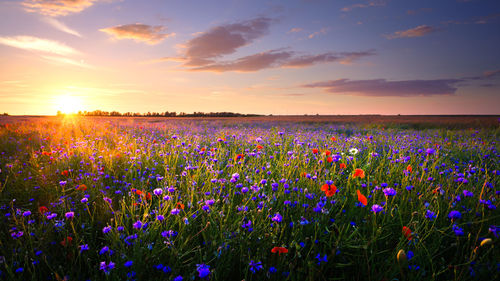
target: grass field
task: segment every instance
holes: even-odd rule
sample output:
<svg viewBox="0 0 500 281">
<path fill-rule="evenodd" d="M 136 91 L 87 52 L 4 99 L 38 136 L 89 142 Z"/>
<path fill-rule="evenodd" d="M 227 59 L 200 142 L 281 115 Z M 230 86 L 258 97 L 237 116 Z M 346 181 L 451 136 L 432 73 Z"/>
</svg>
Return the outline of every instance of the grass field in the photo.
<svg viewBox="0 0 500 281">
<path fill-rule="evenodd" d="M 0 131 L 0 280 L 383 280 L 494 280 L 500 278 L 500 252 L 498 248 L 500 181 L 498 117 L 348 117 L 295 116 L 216 119 L 2 117 Z"/>
</svg>

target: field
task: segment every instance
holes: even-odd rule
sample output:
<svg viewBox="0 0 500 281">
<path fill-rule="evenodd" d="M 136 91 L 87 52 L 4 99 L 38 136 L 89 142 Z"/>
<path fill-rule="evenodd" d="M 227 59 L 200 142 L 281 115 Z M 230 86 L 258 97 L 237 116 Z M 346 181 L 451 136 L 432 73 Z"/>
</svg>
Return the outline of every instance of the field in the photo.
<svg viewBox="0 0 500 281">
<path fill-rule="evenodd" d="M 498 237 L 500 231 L 499 192 L 500 177 L 499 152 L 500 131 L 498 117 L 392 117 L 376 116 L 348 117 L 297 116 L 215 119 L 28 117 L 0 117 L 0 280 L 382 280 L 498 280 L 500 276 L 500 255 Z"/>
</svg>

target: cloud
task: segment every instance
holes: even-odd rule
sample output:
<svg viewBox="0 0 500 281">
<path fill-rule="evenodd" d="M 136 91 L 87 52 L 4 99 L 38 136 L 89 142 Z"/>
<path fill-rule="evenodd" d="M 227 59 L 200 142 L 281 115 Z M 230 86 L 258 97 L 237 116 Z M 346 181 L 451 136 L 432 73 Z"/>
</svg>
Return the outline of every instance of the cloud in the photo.
<svg viewBox="0 0 500 281">
<path fill-rule="evenodd" d="M 289 60 L 282 65 L 285 67 L 297 67 L 297 68 L 310 66 L 318 63 L 339 62 L 343 64 L 349 64 L 365 56 L 370 56 L 375 54 L 373 50 L 367 50 L 369 51 L 356 52 L 352 52 L 334 53 L 330 52 L 321 54 L 313 55 L 305 55 L 293 58 Z"/>
<path fill-rule="evenodd" d="M 160 33 L 166 29 L 164 26 L 152 26 L 144 24 L 138 23 L 130 24 L 122 25 L 101 29 L 99 30 L 113 36 L 113 38 L 118 40 L 125 39 L 132 39 L 138 42 L 144 42 L 151 45 L 160 43 L 164 39 L 175 35 L 175 33 Z"/>
<path fill-rule="evenodd" d="M 349 12 L 357 8 L 363 8 L 379 6 L 385 6 L 387 2 L 383 1 L 369 1 L 369 2 L 364 4 L 362 3 L 355 4 L 348 6 L 342 8 L 341 11 L 344 12 Z"/>
<path fill-rule="evenodd" d="M 26 0 L 21 3 L 24 7 L 26 11 L 38 13 L 43 15 L 52 16 L 63 16 L 74 13 L 78 13 L 89 7 L 93 5 L 97 0 Z"/>
<path fill-rule="evenodd" d="M 326 92 L 344 95 L 367 96 L 386 96 L 401 97 L 422 96 L 445 95 L 454 95 L 457 89 L 456 84 L 465 80 L 463 79 L 446 79 L 424 80 L 412 80 L 390 81 L 383 79 L 361 80 L 337 79 L 339 80 L 331 80 L 302 85 L 302 87 L 311 88 L 323 88 Z"/>
<path fill-rule="evenodd" d="M 295 27 L 297 28 L 292 28 L 286 33 L 297 33 L 303 31 L 303 29 L 301 28 Z"/>
<path fill-rule="evenodd" d="M 437 29 L 431 26 L 425 25 L 421 25 L 414 28 L 402 31 L 397 31 L 392 34 L 384 36 L 388 39 L 403 38 L 417 37 L 421 37 L 429 33 L 435 32 Z"/>
<path fill-rule="evenodd" d="M 43 21 L 47 23 L 57 29 L 63 32 L 80 37 L 82 37 L 82 35 L 78 32 L 72 29 L 67 26 L 62 22 L 54 18 L 46 17 L 48 18 L 43 18 Z"/>
<path fill-rule="evenodd" d="M 240 58 L 233 61 L 219 62 L 189 69 L 195 71 L 205 71 L 224 72 L 228 71 L 247 72 L 252 72 L 269 68 L 277 68 L 281 67 L 286 68 L 301 68 L 323 63 L 335 62 L 344 63 L 351 62 L 360 58 L 375 54 L 372 50 L 360 52 L 350 52 L 336 53 L 330 52 L 314 55 L 302 55 L 298 56 L 292 51 L 286 51 L 282 49 L 278 49 L 251 55 Z"/>
<path fill-rule="evenodd" d="M 489 78 L 497 75 L 500 74 L 500 69 L 496 70 L 486 71 L 483 72 L 483 76 L 486 78 Z"/>
<path fill-rule="evenodd" d="M 264 17 L 260 17 L 251 20 L 235 23 L 216 26 L 188 41 L 185 45 L 185 56 L 187 60 L 186 65 L 191 66 L 200 66 L 207 65 L 214 63 L 214 59 L 221 57 L 221 56 L 234 53 L 237 49 L 246 45 L 268 33 L 270 24 L 273 23 L 271 19 Z"/>
<path fill-rule="evenodd" d="M 307 37 L 310 39 L 311 39 L 319 35 L 323 35 L 327 33 L 328 32 L 328 28 L 323 28 L 320 30 L 312 33 Z"/>
<path fill-rule="evenodd" d="M 32 51 L 36 51 L 55 54 L 64 56 L 80 54 L 80 52 L 62 43 L 56 41 L 29 36 L 15 36 L 11 37 L 0 37 L 0 44 L 6 45 L 12 47 Z"/>
<path fill-rule="evenodd" d="M 224 72 L 228 71 L 249 72 L 257 71 L 262 69 L 281 66 L 280 65 L 292 56 L 291 52 L 275 50 L 264 52 L 240 58 L 234 61 L 229 62 L 225 62 L 210 64 L 190 69 L 196 71 L 205 71 Z"/>
<path fill-rule="evenodd" d="M 80 61 L 65 57 L 55 56 L 41 56 L 42 58 L 47 60 L 53 62 L 60 64 L 66 64 L 80 67 L 87 68 L 92 68 L 92 66 L 91 66 L 83 61 L 83 60 Z"/>
<path fill-rule="evenodd" d="M 169 61 L 182 62 L 184 67 L 189 71 L 199 71 L 222 72 L 232 71 L 241 72 L 252 72 L 270 68 L 297 68 L 306 67 L 321 63 L 336 62 L 348 64 L 367 55 L 373 55 L 374 51 L 352 52 L 337 53 L 329 52 L 312 55 L 308 54 L 302 55 L 298 55 L 293 51 L 283 48 L 265 51 L 230 60 L 221 60 L 224 55 L 232 54 L 236 52 L 238 48 L 249 44 L 268 33 L 270 25 L 274 20 L 264 17 L 260 17 L 253 19 L 230 24 L 220 25 L 212 28 L 205 32 L 196 33 L 194 38 L 181 45 L 185 50 L 181 56 L 175 57 L 165 57 L 148 62 L 156 62 Z M 290 32 L 298 32 L 302 29 L 294 28 Z M 324 28 L 317 33 L 326 33 L 327 29 Z"/>
</svg>

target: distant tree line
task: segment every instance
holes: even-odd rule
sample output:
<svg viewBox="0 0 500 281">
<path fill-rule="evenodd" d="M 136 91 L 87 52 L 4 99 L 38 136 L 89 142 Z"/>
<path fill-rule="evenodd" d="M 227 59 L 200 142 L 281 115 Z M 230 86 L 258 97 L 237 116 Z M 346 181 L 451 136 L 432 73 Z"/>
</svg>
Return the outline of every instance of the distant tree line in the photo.
<svg viewBox="0 0 500 281">
<path fill-rule="evenodd" d="M 122 117 L 247 117 L 260 116 L 256 114 L 245 114 L 229 112 L 211 112 L 207 113 L 203 112 L 195 112 L 191 113 L 179 112 L 181 113 L 165 111 L 167 112 L 146 112 L 148 113 L 129 112 L 121 113 L 117 111 L 108 111 L 97 110 L 93 111 L 79 111 L 76 115 L 83 116 L 99 116 Z M 57 115 L 62 115 L 59 111 Z"/>
</svg>

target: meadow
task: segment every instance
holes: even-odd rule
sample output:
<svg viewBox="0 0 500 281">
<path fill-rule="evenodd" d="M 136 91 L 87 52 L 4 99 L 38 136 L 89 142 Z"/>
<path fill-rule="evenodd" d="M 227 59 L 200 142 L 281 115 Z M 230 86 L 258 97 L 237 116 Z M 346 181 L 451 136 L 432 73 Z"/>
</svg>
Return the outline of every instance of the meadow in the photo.
<svg viewBox="0 0 500 281">
<path fill-rule="evenodd" d="M 499 197 L 500 171 L 498 119 L 489 119 L 488 127 L 474 121 L 455 128 L 427 123 L 422 125 L 381 122 L 348 124 L 311 119 L 307 123 L 286 119 L 215 119 L 201 120 L 193 119 L 57 118 L 17 119 L 13 117 L 0 126 L 0 280 L 378 280 L 500 280 L 500 254 L 498 243 L 500 227 Z"/>
</svg>

